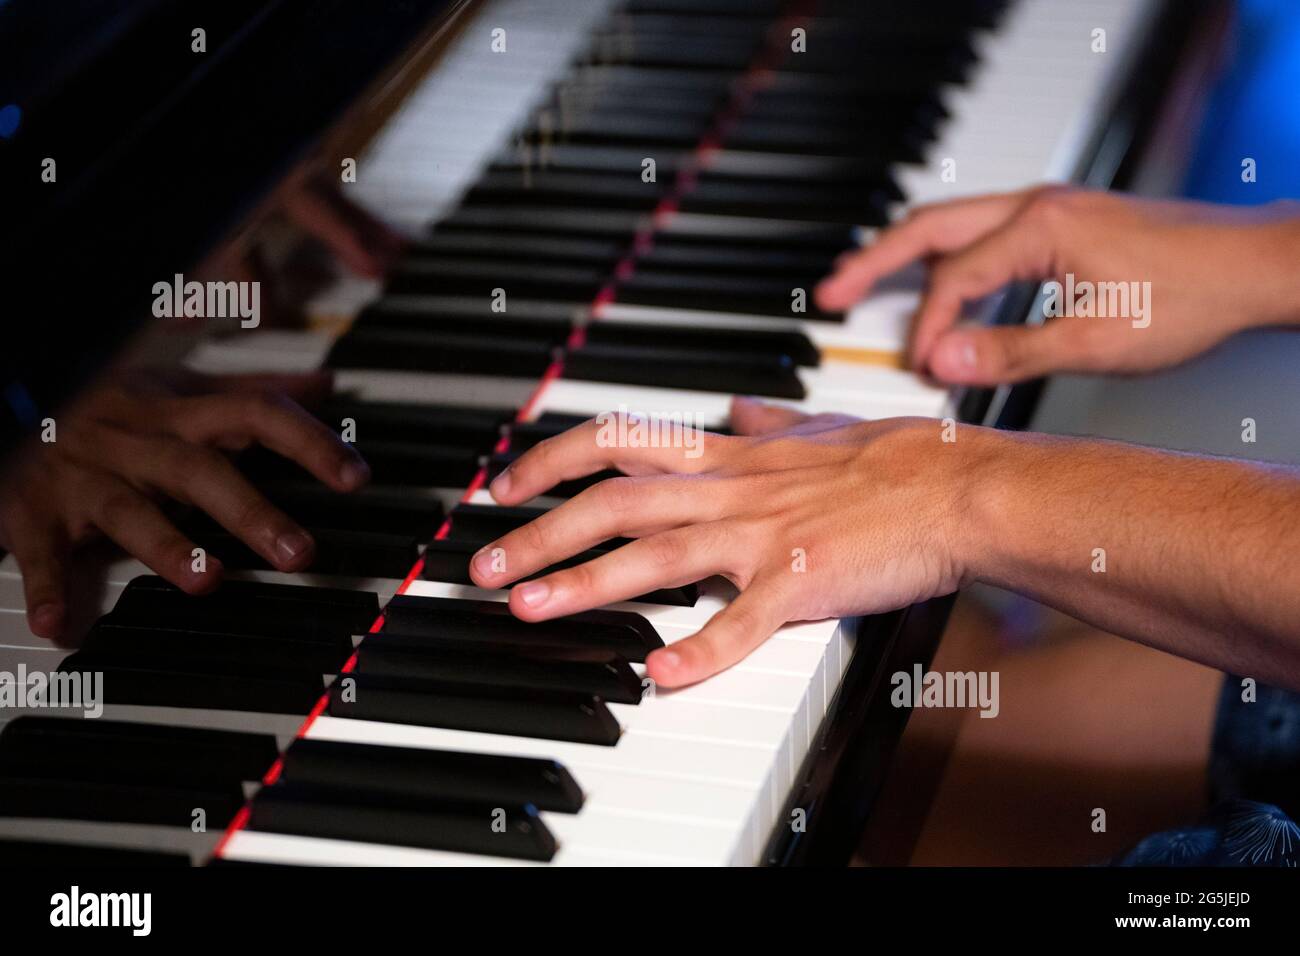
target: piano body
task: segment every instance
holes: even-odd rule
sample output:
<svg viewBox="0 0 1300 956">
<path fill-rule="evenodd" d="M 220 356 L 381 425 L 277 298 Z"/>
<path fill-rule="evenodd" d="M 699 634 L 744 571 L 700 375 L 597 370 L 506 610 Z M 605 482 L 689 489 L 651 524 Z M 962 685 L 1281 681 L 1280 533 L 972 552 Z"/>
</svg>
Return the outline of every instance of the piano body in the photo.
<svg viewBox="0 0 1300 956">
<path fill-rule="evenodd" d="M 836 256 L 920 202 L 1052 181 L 1107 185 L 1132 179 L 1137 147 L 1152 137 L 1201 19 L 1184 4 L 1137 0 L 820 0 L 488 0 L 484 2 L 375 4 L 373 20 L 391 16 L 402 54 L 375 74 L 346 110 L 292 165 L 337 175 L 345 159 L 357 163 L 343 194 L 400 228 L 411 244 L 384 282 L 341 279 L 309 298 L 310 328 L 230 328 L 194 341 L 183 362 L 206 373 L 333 368 L 336 394 L 318 412 L 335 429 L 349 419 L 375 475 L 372 488 L 344 502 L 269 455 L 249 454 L 245 471 L 318 537 L 319 566 L 298 576 L 270 571 L 200 515 L 187 530 L 233 570 L 215 595 L 188 599 L 127 557 L 99 569 L 93 628 L 72 654 L 30 635 L 24 622 L 21 578 L 11 555 L 0 564 L 0 671 L 102 673 L 106 705 L 96 721 L 73 711 L 0 711 L 0 862 L 275 863 L 301 865 L 723 865 L 844 863 L 853 852 L 908 714 L 888 705 L 888 674 L 928 662 L 942 633 L 949 599 L 866 619 L 789 624 L 743 663 L 692 688 L 656 692 L 643 682 L 646 651 L 694 633 L 732 594 L 713 579 L 546 625 L 524 625 L 503 612 L 504 594 L 470 587 L 465 564 L 479 546 L 579 488 L 564 486 L 529 510 L 495 507 L 484 483 L 523 449 L 577 421 L 611 409 L 686 416 L 724 428 L 729 397 L 739 392 L 870 418 L 910 414 L 1021 428 L 1033 408 L 1034 388 L 948 391 L 918 381 L 899 360 L 919 288 L 915 276 L 888 284 L 845 316 L 818 313 L 810 289 Z M 986 321 L 1026 322 L 1036 289 L 1016 289 L 986 304 Z M 267 204 L 252 196 L 230 211 L 252 221 Z M 250 33 L 274 16 L 248 4 Z"/>
</svg>

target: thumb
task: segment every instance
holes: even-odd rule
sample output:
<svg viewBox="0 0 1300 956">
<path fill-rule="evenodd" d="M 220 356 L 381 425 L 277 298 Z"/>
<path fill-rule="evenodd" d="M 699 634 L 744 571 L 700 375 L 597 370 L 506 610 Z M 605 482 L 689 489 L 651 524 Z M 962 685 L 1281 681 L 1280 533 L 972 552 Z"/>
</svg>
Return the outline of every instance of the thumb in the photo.
<svg viewBox="0 0 1300 956">
<path fill-rule="evenodd" d="M 810 416 L 794 409 L 767 403 L 751 397 L 735 396 L 732 401 L 729 416 L 729 423 L 734 434 L 752 436 L 765 434 L 791 428 L 808 420 Z"/>
<path fill-rule="evenodd" d="M 951 384 L 991 385 L 1016 383 L 1055 372 L 1081 368 L 1083 358 L 1079 333 L 1081 319 L 1058 319 L 1041 326 L 989 327 L 969 327 L 955 329 L 944 334 L 932 346 L 927 363 L 930 373 L 940 381 Z"/>
</svg>

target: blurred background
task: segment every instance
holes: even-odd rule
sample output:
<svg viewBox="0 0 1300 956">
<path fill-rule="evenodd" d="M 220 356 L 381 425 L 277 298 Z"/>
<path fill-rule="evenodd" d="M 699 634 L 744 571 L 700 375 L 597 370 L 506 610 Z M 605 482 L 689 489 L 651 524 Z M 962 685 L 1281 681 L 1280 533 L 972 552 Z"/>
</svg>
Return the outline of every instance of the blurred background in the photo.
<svg viewBox="0 0 1300 956">
<path fill-rule="evenodd" d="M 1017 595 L 978 585 L 960 595 L 933 670 L 997 669 L 1001 677 L 1002 713 L 997 721 L 982 721 L 968 713 L 920 711 L 910 720 L 887 792 L 892 813 L 878 814 L 867 837 L 886 849 L 867 862 L 930 865 L 1063 865 L 1104 863 L 1150 833 L 1190 824 L 1206 810 L 1205 760 L 1221 675 L 1206 668 L 1101 632 Z M 1054 376 L 1032 423 L 1035 431 L 1100 436 L 1166 448 L 1300 464 L 1300 330 L 1249 332 L 1181 368 L 1133 379 Z M 1174 194 L 1211 202 L 1250 205 L 1300 197 L 1300 4 L 1294 0 L 1238 0 L 1232 31 L 1191 154 L 1172 157 L 1187 170 Z M 890 855 L 888 829 L 904 833 L 922 816 L 917 843 Z M 1108 831 L 1095 834 L 1080 824 L 1096 806 L 1109 813 Z M 942 780 L 935 801 L 918 808 L 919 781 L 937 776 Z M 1242 443 L 1242 421 L 1256 420 L 1256 443 Z M 1242 160 L 1255 159 L 1256 182 L 1242 182 Z M 1162 316 L 1155 300 L 1154 321 L 1176 321 L 1178 316 Z"/>
<path fill-rule="evenodd" d="M 1246 334 L 1199 360 L 1166 373 L 1129 380 L 1096 380 L 1065 376 L 1054 377 L 1034 422 L 1037 429 L 1067 434 L 1089 434 L 1172 448 L 1290 463 L 1300 462 L 1300 336 L 1288 330 Z M 1233 38 L 1195 147 L 1182 193 L 1191 199 L 1244 205 L 1300 198 L 1300 4 L 1294 0 L 1239 0 Z M 1257 443 L 1241 442 L 1243 417 L 1257 422 Z M 1242 182 L 1242 160 L 1254 158 L 1258 175 L 1254 183 Z M 1152 304 L 1159 322 L 1159 301 Z"/>
</svg>

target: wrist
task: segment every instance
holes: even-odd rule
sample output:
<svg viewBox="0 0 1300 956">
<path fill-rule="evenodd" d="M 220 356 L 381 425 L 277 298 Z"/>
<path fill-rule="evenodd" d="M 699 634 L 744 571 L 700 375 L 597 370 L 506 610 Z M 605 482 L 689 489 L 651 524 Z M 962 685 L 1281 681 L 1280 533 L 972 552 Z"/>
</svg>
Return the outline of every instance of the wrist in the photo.
<svg viewBox="0 0 1300 956">
<path fill-rule="evenodd" d="M 1017 537 L 1022 533 L 1017 527 L 1017 516 L 1026 503 L 1031 481 L 1026 478 L 1031 465 L 1032 444 L 1022 435 L 989 428 L 965 426 L 961 431 L 962 439 L 969 439 L 966 454 L 960 456 L 954 499 L 959 505 L 954 509 L 949 531 L 953 549 L 953 559 L 960 571 L 963 585 L 976 582 L 997 583 L 1006 580 L 1006 570 L 1015 560 L 1013 552 Z"/>
</svg>

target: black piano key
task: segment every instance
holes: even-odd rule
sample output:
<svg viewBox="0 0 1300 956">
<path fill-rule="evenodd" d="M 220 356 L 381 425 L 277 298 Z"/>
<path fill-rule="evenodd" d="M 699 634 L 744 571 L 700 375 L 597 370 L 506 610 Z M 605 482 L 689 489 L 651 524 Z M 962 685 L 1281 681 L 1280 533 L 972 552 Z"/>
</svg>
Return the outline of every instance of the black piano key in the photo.
<svg viewBox="0 0 1300 956">
<path fill-rule="evenodd" d="M 363 577 L 404 578 L 419 557 L 419 545 L 426 536 L 386 532 L 325 528 L 309 525 L 305 527 L 315 542 L 313 559 L 308 569 L 314 573 Z M 191 535 L 194 542 L 219 559 L 226 568 L 233 570 L 275 570 L 268 561 L 237 537 L 223 530 L 200 530 Z"/>
<path fill-rule="evenodd" d="M 223 829 L 241 808 L 244 801 L 243 789 L 238 785 L 217 789 L 192 789 L 157 787 L 136 783 L 57 779 L 8 774 L 0 769 L 0 816 L 146 824 L 190 828 L 198 817 L 194 811 L 202 810 L 206 827 Z"/>
<path fill-rule="evenodd" d="M 628 30 L 606 35 L 605 42 L 597 35 L 588 62 L 611 62 L 645 66 L 688 69 L 705 68 L 738 72 L 746 69 L 758 51 L 760 44 L 757 38 L 723 39 L 706 36 L 694 38 L 655 34 L 638 34 Z"/>
<path fill-rule="evenodd" d="M 552 358 L 552 345 L 542 341 L 506 341 L 487 335 L 476 335 L 471 331 L 452 333 L 379 327 L 357 327 L 337 339 L 326 360 L 327 367 L 336 368 L 416 371 L 435 373 L 478 374 L 518 377 L 535 377 L 542 375 Z M 399 272 L 388 285 L 391 292 L 416 292 L 460 289 L 449 279 L 439 276 L 422 276 Z M 466 289 L 490 295 L 495 287 L 512 288 L 509 276 L 464 284 Z"/>
<path fill-rule="evenodd" d="M 596 321 L 586 328 L 587 345 L 649 346 L 708 352 L 722 352 L 745 356 L 787 356 L 800 366 L 814 367 L 820 364 L 820 352 L 806 334 L 800 331 L 735 329 L 703 326 L 670 326 L 636 323 Z"/>
<path fill-rule="evenodd" d="M 358 438 L 353 446 L 371 467 L 371 485 L 380 487 L 390 485 L 463 488 L 473 477 L 479 466 L 479 452 L 473 448 L 451 445 L 436 445 L 415 441 L 374 440 Z M 310 480 L 309 474 L 296 463 L 257 446 L 239 458 L 241 470 L 257 482 L 292 480 Z"/>
<path fill-rule="evenodd" d="M 259 489 L 270 501 L 305 527 L 409 535 L 423 541 L 431 537 L 443 523 L 444 511 L 440 500 L 422 491 L 397 487 L 385 488 L 368 487 L 355 492 L 337 493 L 318 484 L 287 481 L 260 485 Z M 484 444 L 482 454 L 489 454 L 499 437 L 495 432 L 492 440 Z M 203 515 L 211 529 L 213 522 Z M 408 440 L 419 441 L 413 434 Z"/>
<path fill-rule="evenodd" d="M 404 724 L 610 746 L 616 745 L 622 729 L 600 698 L 587 694 L 523 688 L 493 688 L 427 679 L 380 677 L 350 672 L 336 680 L 329 690 L 327 712 L 334 717 Z"/>
<path fill-rule="evenodd" d="M 235 662 L 255 660 L 268 666 L 299 669 L 324 674 L 336 672 L 352 653 L 353 645 L 349 634 L 338 633 L 323 641 L 314 637 L 302 637 L 288 633 L 276 635 L 178 629 L 132 623 L 118 622 L 111 613 L 98 620 L 88 633 L 82 645 L 84 649 L 112 654 L 115 659 L 134 658 L 158 662 L 182 662 L 191 658 Z"/>
<path fill-rule="evenodd" d="M 649 115 L 610 109 L 606 110 L 590 110 L 568 117 L 559 132 L 548 132 L 536 126 L 524 131 L 520 136 L 524 142 L 535 144 L 553 140 L 563 143 L 604 145 L 631 144 L 644 145 L 652 156 L 655 149 L 682 150 L 696 146 L 709 130 L 708 118 L 667 114 Z M 639 206 L 612 202 L 605 208 L 622 209 L 635 209 Z M 489 197 L 481 196 L 479 202 L 486 201 Z M 631 181 L 639 182 L 639 176 Z"/>
<path fill-rule="evenodd" d="M 762 90 L 755 93 L 746 104 L 745 116 L 761 120 L 775 120 L 796 116 L 802 119 L 825 121 L 830 120 L 849 121 L 865 124 L 882 119 L 893 124 L 919 123 L 928 129 L 949 115 L 937 88 L 909 93 L 865 90 L 843 92 L 839 95 L 823 95 L 813 99 L 796 91 Z"/>
<path fill-rule="evenodd" d="M 487 805 L 430 804 L 426 802 L 396 799 L 358 790 L 321 788 L 278 783 L 259 792 L 252 805 L 248 828 L 259 831 L 542 861 L 550 860 L 558 846 L 533 807 L 495 807 Z M 504 811 L 504 827 L 493 825 Z"/>
<path fill-rule="evenodd" d="M 522 526 L 546 513 L 546 509 L 530 507 L 505 507 L 493 505 L 479 505 L 462 503 L 455 506 L 449 515 L 450 521 L 447 539 L 484 543 L 494 540 Z"/>
<path fill-rule="evenodd" d="M 439 222 L 438 230 L 448 232 L 467 230 L 504 230 L 609 237 L 631 242 L 640 226 L 648 222 L 648 216 L 643 212 L 628 210 L 603 210 L 581 209 L 564 210 L 543 206 L 532 207 L 514 204 L 486 206 L 462 206 Z"/>
<path fill-rule="evenodd" d="M 885 178 L 861 184 L 836 184 L 830 187 L 766 181 L 756 182 L 728 177 L 706 175 L 682 200 L 680 206 L 683 212 L 839 223 L 877 227 L 887 222 L 889 204 L 903 198 L 902 192 L 892 180 Z"/>
<path fill-rule="evenodd" d="M 0 868 L 65 868 L 77 870 L 85 868 L 102 868 L 106 869 L 135 868 L 188 867 L 192 864 L 187 854 L 102 846 L 89 846 L 72 843 L 0 839 Z"/>
<path fill-rule="evenodd" d="M 687 243 L 665 239 L 658 241 L 637 260 L 639 266 L 652 269 L 666 269 L 680 271 L 700 271 L 718 274 L 804 276 L 829 273 L 838 252 L 789 250 L 779 248 L 734 247 L 721 243 Z"/>
<path fill-rule="evenodd" d="M 503 426 L 515 418 L 517 410 L 512 408 L 480 408 L 397 402 L 373 402 L 337 395 L 317 409 L 316 415 L 340 433 L 347 418 L 354 424 L 356 439 L 425 443 L 440 446 L 462 446 L 485 452 L 493 447 Z M 379 326 L 399 315 L 414 315 L 412 326 L 417 328 L 430 319 L 425 312 L 399 312 L 382 301 L 363 313 L 357 323 L 372 321 Z"/>
<path fill-rule="evenodd" d="M 376 593 L 349 589 L 246 581 L 225 581 L 215 593 L 199 597 L 191 596 L 155 575 L 141 575 L 130 581 L 113 607 L 114 620 L 201 630 L 230 631 L 238 633 L 305 636 L 314 635 L 323 640 L 365 632 L 378 617 L 380 606 Z"/>
<path fill-rule="evenodd" d="M 202 789 L 239 782 L 259 780 L 278 758 L 276 739 L 273 735 L 102 720 L 89 721 L 25 716 L 8 723 L 0 734 L 0 772 L 42 778 L 145 784 Z"/>
<path fill-rule="evenodd" d="M 620 283 L 616 299 L 622 303 L 767 316 L 790 319 L 843 322 L 843 315 L 823 312 L 812 302 L 813 290 L 821 277 L 767 279 L 758 277 L 746 278 L 732 276 L 677 273 L 665 270 L 638 269 L 631 277 Z M 799 305 L 804 311 L 795 311 Z"/>
<path fill-rule="evenodd" d="M 517 806 L 532 805 L 541 810 L 576 814 L 583 804 L 583 793 L 568 770 L 553 760 L 414 748 L 393 747 L 299 738 L 286 750 L 280 780 L 291 785 L 402 795 L 435 802 L 484 804 L 490 806 Z"/>
<path fill-rule="evenodd" d="M 477 542 L 469 542 L 462 540 L 444 539 L 430 542 L 424 553 L 421 577 L 426 580 L 473 585 L 469 572 L 469 560 L 481 545 Z M 690 584 L 677 587 L 659 589 L 631 599 L 635 601 L 676 606 L 692 606 L 698 601 L 699 593 L 698 586 Z M 588 550 L 557 563 L 522 579 L 519 583 L 577 565 L 609 553 L 601 550 Z"/>
<path fill-rule="evenodd" d="M 742 248 L 750 247 L 763 249 L 782 248 L 791 250 L 818 251 L 833 257 L 846 249 L 858 246 L 859 230 L 854 226 L 838 223 L 788 221 L 779 223 L 771 230 L 755 230 L 747 223 L 712 222 L 698 230 L 691 222 L 669 221 L 656 238 L 656 242 L 666 241 L 705 245 L 724 245 Z"/>
<path fill-rule="evenodd" d="M 466 230 L 457 232 L 434 231 L 407 246 L 408 257 L 415 258 L 426 256 L 482 258 L 525 257 L 534 261 L 562 260 L 572 262 L 584 262 L 612 266 L 626 253 L 626 244 L 616 239 L 597 237 L 556 237 L 497 231 L 478 232 Z M 640 170 L 639 158 L 626 168 Z M 547 162 L 554 168 L 555 159 L 552 153 Z M 511 169 L 507 164 L 496 168 Z"/>
<path fill-rule="evenodd" d="M 323 676 L 286 669 L 282 671 L 256 662 L 238 663 L 197 659 L 174 663 L 157 663 L 126 657 L 119 659 L 107 651 L 80 650 L 68 656 L 59 666 L 59 673 L 97 673 L 103 675 L 102 695 L 105 703 L 242 711 L 275 714 L 307 714 L 320 697 L 324 686 Z"/>
<path fill-rule="evenodd" d="M 639 165 L 621 173 L 575 172 L 547 168 L 489 169 L 469 192 L 465 200 L 466 205 L 501 205 L 524 201 L 535 204 L 573 205 L 600 208 L 650 211 L 672 191 L 672 177 L 659 177 L 657 168 L 654 182 L 644 182 Z M 702 131 L 697 124 L 692 123 L 687 135 L 698 137 Z M 642 114 L 637 121 L 645 120 Z"/>
<path fill-rule="evenodd" d="M 591 300 L 607 279 L 609 269 L 608 265 L 554 261 L 534 263 L 526 259 L 479 259 L 443 257 L 420 257 L 403 260 L 390 275 L 384 291 L 391 296 L 430 295 L 461 295 L 478 297 L 487 306 L 500 288 L 516 298 L 530 298 L 544 295 L 583 302 Z M 480 340 L 473 325 L 455 331 L 436 334 L 443 348 L 466 352 Z M 534 348 L 551 345 L 548 340 L 521 342 Z M 543 196 L 525 197 L 532 205 L 544 201 Z"/>
<path fill-rule="evenodd" d="M 753 119 L 739 122 L 726 136 L 725 147 L 732 150 L 840 156 L 868 156 L 881 165 L 889 161 L 915 163 L 923 159 L 929 133 L 917 124 L 909 124 L 898 130 L 873 131 L 847 128 L 838 124 L 820 125 L 812 122 L 764 121 Z M 879 210 L 873 205 L 867 205 L 868 215 L 879 216 Z M 826 221 L 859 221 L 829 218 Z M 792 218 L 814 218 L 809 216 Z"/>
<path fill-rule="evenodd" d="M 571 379 L 754 395 L 801 400 L 807 396 L 792 359 L 785 355 L 761 355 L 636 345 L 591 343 L 568 353 L 564 365 L 564 377 Z"/>
<path fill-rule="evenodd" d="M 358 646 L 356 673 L 389 678 L 407 677 L 434 680 L 450 684 L 483 685 L 490 687 L 564 691 L 586 694 L 615 703 L 639 704 L 643 691 L 641 681 L 626 661 L 610 655 L 601 660 L 571 660 L 543 655 L 521 655 L 516 645 L 481 642 L 422 642 L 405 642 L 397 635 L 370 636 Z"/>
<path fill-rule="evenodd" d="M 542 622 L 524 622 L 514 617 L 503 602 L 426 597 L 398 594 L 385 606 L 383 631 L 407 635 L 426 635 L 448 639 L 550 644 L 583 651 L 600 650 L 634 662 L 644 662 L 646 654 L 665 645 L 653 627 L 642 615 L 631 612 L 596 610 Z"/>
<path fill-rule="evenodd" d="M 477 336 L 545 343 L 552 347 L 563 345 L 571 333 L 573 324 L 570 318 L 559 319 L 539 314 L 530 314 L 527 309 L 512 310 L 510 314 L 489 313 L 484 310 L 474 314 L 457 313 L 438 308 L 422 307 L 422 298 L 397 296 L 381 300 L 359 316 L 353 326 L 366 329 L 386 328 L 435 334 L 464 334 L 471 332 Z M 476 440 L 482 432 L 472 435 Z"/>
<path fill-rule="evenodd" d="M 554 171 L 629 174 L 640 178 L 646 151 L 628 146 L 561 143 L 549 144 L 545 158 L 545 168 Z M 553 248 L 535 240 L 519 251 L 534 251 L 543 258 L 553 255 L 572 260 L 615 262 L 625 252 L 625 246 L 609 238 L 576 236 L 563 238 Z M 540 162 L 535 150 L 516 146 L 505 149 L 494 158 L 490 168 L 522 177 L 537 169 Z M 693 147 L 677 150 L 658 150 L 654 156 L 659 180 L 670 179 L 686 164 L 694 165 L 696 157 Z M 485 248 L 510 249 L 527 239 L 527 233 L 497 233 L 500 243 L 490 243 L 486 233 L 481 241 Z M 452 236 L 447 234 L 439 249 L 455 244 Z M 701 99 L 688 92 L 682 99 L 693 103 Z M 604 95 L 604 90 L 598 90 L 596 95 Z"/>
</svg>

